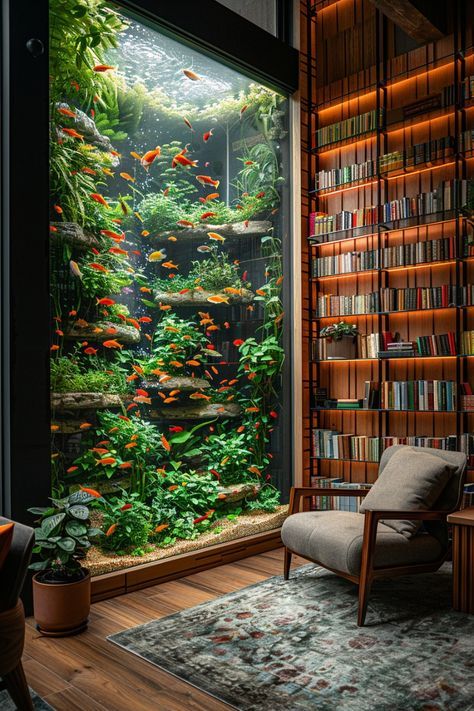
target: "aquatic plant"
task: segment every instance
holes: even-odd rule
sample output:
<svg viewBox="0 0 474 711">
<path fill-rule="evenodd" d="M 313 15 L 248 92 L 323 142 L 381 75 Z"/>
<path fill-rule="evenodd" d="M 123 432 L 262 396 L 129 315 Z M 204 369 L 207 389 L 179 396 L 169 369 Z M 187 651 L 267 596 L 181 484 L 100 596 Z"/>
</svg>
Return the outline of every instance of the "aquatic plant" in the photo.
<svg viewBox="0 0 474 711">
<path fill-rule="evenodd" d="M 281 503 L 281 494 L 279 490 L 268 482 L 259 491 L 255 498 L 247 500 L 245 508 L 249 511 L 259 511 L 274 512 Z"/>
<path fill-rule="evenodd" d="M 88 255 L 81 257 L 78 261 L 79 268 L 82 275 L 80 278 L 80 287 L 84 295 L 91 297 L 103 298 L 119 294 L 123 288 L 129 286 L 133 281 L 131 266 L 127 259 L 123 256 L 112 254 L 109 252 L 103 252 L 97 255 Z"/>
<path fill-rule="evenodd" d="M 255 145 L 246 151 L 243 157 L 238 159 L 244 165 L 236 177 L 234 184 L 240 195 L 245 192 L 252 196 L 263 193 L 260 204 L 261 209 L 270 209 L 278 205 L 280 198 L 279 188 L 286 180 L 281 174 L 278 157 L 275 148 L 268 142 L 263 142 Z"/>
<path fill-rule="evenodd" d="M 234 484 L 258 478 L 258 474 L 249 471 L 254 458 L 253 454 L 249 447 L 247 432 L 243 426 L 239 426 L 236 430 L 231 431 L 227 423 L 218 425 L 216 432 L 208 436 L 202 464 L 205 469 L 214 472 L 222 484 Z"/>
<path fill-rule="evenodd" d="M 56 393 L 67 392 L 84 393 L 88 392 L 125 393 L 131 388 L 126 381 L 126 371 L 117 364 L 96 356 L 82 356 L 77 350 L 69 356 L 60 356 L 51 360 L 50 373 L 51 390 Z"/>
<path fill-rule="evenodd" d="M 243 282 L 239 274 L 239 267 L 230 260 L 228 254 L 219 251 L 217 247 L 209 247 L 209 257 L 204 259 L 191 261 L 191 269 L 187 276 L 176 274 L 173 279 L 165 278 L 158 278 L 152 283 L 157 292 L 170 292 L 175 293 L 185 289 L 193 290 L 197 288 L 212 292 L 218 292 L 226 288 L 242 289 L 251 287 L 249 282 Z"/>
<path fill-rule="evenodd" d="M 119 554 L 131 553 L 137 555 L 143 555 L 152 529 L 152 513 L 149 507 L 139 499 L 138 494 L 122 491 L 120 495 L 101 501 L 97 507 L 102 515 L 102 521 L 101 528 L 104 534 L 100 540 L 100 547 L 107 551 L 113 551 Z"/>
<path fill-rule="evenodd" d="M 27 509 L 29 513 L 39 516 L 38 522 L 39 526 L 35 528 L 35 542 L 33 553 L 42 559 L 29 565 L 30 570 L 37 571 L 51 570 L 54 579 L 59 582 L 66 582 L 71 580 L 80 572 L 83 559 L 91 545 L 91 540 L 96 540 L 101 533 L 99 529 L 91 527 L 88 504 L 97 500 L 101 495 L 97 492 L 90 493 L 81 490 L 59 500 L 52 497 L 50 506 Z"/>
</svg>

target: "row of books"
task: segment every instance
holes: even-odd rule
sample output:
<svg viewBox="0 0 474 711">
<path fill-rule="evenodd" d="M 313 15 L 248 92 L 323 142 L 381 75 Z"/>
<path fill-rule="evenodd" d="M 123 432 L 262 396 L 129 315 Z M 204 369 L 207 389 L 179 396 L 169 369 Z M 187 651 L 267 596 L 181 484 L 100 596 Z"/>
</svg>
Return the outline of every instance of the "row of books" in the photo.
<svg viewBox="0 0 474 711">
<path fill-rule="evenodd" d="M 454 434 L 442 437 L 428 436 L 413 436 L 397 437 L 393 436 L 373 437 L 365 437 L 366 440 L 379 440 L 379 444 L 373 446 L 379 453 L 378 459 L 369 461 L 378 461 L 383 451 L 389 447 L 397 445 L 404 445 L 422 447 L 426 447 L 448 451 L 459 451 L 465 453 L 468 459 L 474 456 L 474 433 L 463 433 L 458 436 Z M 341 436 L 340 432 L 332 430 L 320 429 L 315 429 L 313 432 L 313 456 L 328 458 L 339 458 L 332 455 L 334 445 L 332 435 L 337 436 Z M 330 457 L 322 453 L 323 451 L 330 453 Z M 327 486 L 321 483 L 319 484 L 311 484 L 317 486 Z M 349 434 L 342 436 L 353 437 L 354 435 Z M 337 441 L 335 445 L 337 448 Z"/>
<path fill-rule="evenodd" d="M 321 147 L 336 142 L 357 136 L 358 135 L 373 131 L 382 126 L 383 111 L 379 112 L 375 109 L 365 113 L 334 123 L 319 129 L 316 132 L 316 146 Z"/>
<path fill-rule="evenodd" d="M 382 248 L 381 250 L 373 249 L 365 251 L 353 251 L 326 257 L 312 258 L 312 277 L 318 277 L 377 269 L 404 266 L 448 260 L 455 258 L 455 244 L 454 237 L 412 243 Z"/>
<path fill-rule="evenodd" d="M 356 338 L 356 358 L 364 359 L 369 358 L 389 358 L 423 356 L 449 356 L 457 354 L 456 336 L 454 332 L 450 332 L 443 334 L 435 334 L 419 336 L 413 341 L 405 341 L 395 340 L 391 332 L 378 332 L 367 334 L 359 334 Z M 327 338 L 317 338 L 312 345 L 312 359 L 327 360 Z M 465 355 L 474 355 L 474 331 L 466 331 L 461 334 L 461 352 Z"/>
<path fill-rule="evenodd" d="M 474 76 L 469 76 L 464 79 L 461 86 L 461 95 L 462 99 L 466 100 L 470 99 L 474 97 Z"/>
<path fill-rule="evenodd" d="M 380 457 L 380 437 L 371 437 L 363 435 L 345 434 L 329 429 L 319 429 L 317 428 L 313 430 L 313 456 L 318 457 L 332 459 L 340 459 L 362 461 L 379 461 Z"/>
<path fill-rule="evenodd" d="M 419 287 L 395 288 L 385 287 L 378 291 L 364 294 L 344 295 L 322 294 L 317 298 L 317 317 L 324 317 L 375 313 L 379 311 L 387 311 L 424 310 L 436 308 L 444 308 L 455 305 L 469 305 L 473 303 L 474 293 L 474 287 L 470 285 L 465 287 L 457 287 L 453 285 L 445 285 L 434 287 Z"/>
<path fill-rule="evenodd" d="M 364 408 L 371 409 L 425 411 L 444 411 L 448 412 L 456 410 L 456 382 L 449 380 L 408 380 L 406 381 L 366 381 L 364 385 Z"/>
<path fill-rule="evenodd" d="M 329 496 L 319 495 L 312 498 L 310 506 L 311 510 L 328 510 L 345 511 L 357 513 L 359 512 L 361 501 L 361 497 L 353 496 L 341 496 L 333 495 Z M 311 479 L 311 487 L 320 488 L 336 489 L 340 488 L 347 489 L 370 489 L 372 484 L 367 483 L 345 482 L 343 478 L 337 477 L 331 477 L 313 476 Z"/>
<path fill-rule="evenodd" d="M 472 200 L 472 180 L 444 180 L 434 190 L 411 197 L 406 196 L 390 201 L 378 206 L 369 206 L 350 211 L 344 210 L 334 215 L 318 212 L 310 213 L 310 236 L 328 236 L 333 232 L 367 226 L 373 226 L 380 222 L 388 222 L 447 211 L 470 204 Z"/>
<path fill-rule="evenodd" d="M 474 330 L 469 330 L 461 332 L 461 353 L 465 355 L 474 355 Z"/>
<path fill-rule="evenodd" d="M 421 336 L 416 338 L 416 345 L 417 351 L 420 356 L 448 356 L 457 354 L 456 334 L 453 332 L 449 332 L 445 334 L 434 334 L 427 336 Z"/>
<path fill-rule="evenodd" d="M 380 156 L 377 169 L 377 160 L 371 160 L 328 170 L 319 171 L 315 177 L 315 189 L 319 191 L 338 187 L 348 183 L 366 180 L 377 176 L 378 172 L 383 173 L 399 170 L 403 170 L 440 160 L 444 160 L 452 155 L 455 147 L 455 136 L 448 135 L 429 141 L 408 146 L 403 150 L 393 151 Z M 472 150 L 474 146 L 474 129 L 470 129 L 459 134 L 459 148 L 460 152 Z"/>
</svg>

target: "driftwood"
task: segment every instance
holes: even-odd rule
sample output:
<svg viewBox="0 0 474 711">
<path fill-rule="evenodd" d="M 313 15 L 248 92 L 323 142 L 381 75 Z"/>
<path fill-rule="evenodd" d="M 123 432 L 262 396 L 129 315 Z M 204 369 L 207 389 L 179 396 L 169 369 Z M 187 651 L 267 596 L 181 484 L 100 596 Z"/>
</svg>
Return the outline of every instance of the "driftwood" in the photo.
<svg viewBox="0 0 474 711">
<path fill-rule="evenodd" d="M 146 376 L 147 379 L 143 381 L 143 385 L 144 389 L 153 389 L 161 391 L 170 391 L 176 389 L 183 391 L 189 391 L 200 390 L 211 387 L 208 381 L 204 379 L 181 376 L 175 376 L 162 383 L 159 382 L 159 378 L 152 380 L 150 376 Z"/>
<path fill-rule="evenodd" d="M 239 501 L 247 497 L 254 497 L 260 492 L 261 485 L 257 483 L 241 483 L 227 486 L 218 486 L 218 494 L 224 494 L 226 497 L 225 502 L 230 503 Z"/>
<path fill-rule="evenodd" d="M 92 247 L 99 248 L 100 244 L 99 240 L 92 234 L 84 230 L 79 224 L 72 222 L 52 222 L 51 224 L 55 229 L 55 231 L 51 231 L 50 235 L 53 240 L 58 241 L 62 240 L 77 249 L 81 250 L 85 250 Z"/>
<path fill-rule="evenodd" d="M 175 230 L 167 231 L 161 233 L 152 238 L 153 243 L 160 243 L 172 236 L 189 240 L 196 239 L 209 240 L 207 232 L 215 232 L 227 239 L 238 238 L 253 235 L 266 235 L 272 227 L 272 222 L 265 220 L 251 220 L 246 227 L 245 222 L 228 223 L 219 225 L 207 224 L 203 224 L 197 225 L 191 228 L 180 228 L 178 225 Z"/>
<path fill-rule="evenodd" d="M 167 407 L 150 410 L 149 415 L 152 419 L 177 420 L 190 420 L 212 418 L 234 418 L 239 416 L 240 412 L 240 406 L 234 403 L 206 403 L 201 404 L 183 405 L 175 407 Z"/>
<path fill-rule="evenodd" d="M 131 344 L 140 342 L 140 331 L 132 326 L 105 321 L 90 323 L 83 328 L 74 324 L 65 330 L 64 337 L 68 339 L 84 339 L 97 342 L 101 342 L 112 339 Z M 106 331 L 111 328 L 116 329 L 116 332 L 112 334 Z M 94 329 L 101 328 L 103 331 L 95 333 Z"/>
<path fill-rule="evenodd" d="M 82 393 L 67 392 L 63 393 L 51 393 L 51 406 L 53 410 L 65 411 L 70 410 L 88 410 L 121 407 L 124 401 L 128 400 L 127 396 L 111 393 L 102 393 L 98 392 L 88 393 Z"/>
<path fill-rule="evenodd" d="M 183 294 L 176 292 L 155 292 L 154 298 L 156 302 L 166 305 L 184 305 L 191 304 L 213 306 L 230 305 L 242 303 L 249 303 L 254 300 L 254 293 L 246 289 L 241 289 L 239 294 L 230 294 L 223 291 L 219 292 L 213 292 L 201 290 L 193 290 Z M 227 300 L 217 304 L 208 300 L 213 296 L 221 296 Z"/>
</svg>

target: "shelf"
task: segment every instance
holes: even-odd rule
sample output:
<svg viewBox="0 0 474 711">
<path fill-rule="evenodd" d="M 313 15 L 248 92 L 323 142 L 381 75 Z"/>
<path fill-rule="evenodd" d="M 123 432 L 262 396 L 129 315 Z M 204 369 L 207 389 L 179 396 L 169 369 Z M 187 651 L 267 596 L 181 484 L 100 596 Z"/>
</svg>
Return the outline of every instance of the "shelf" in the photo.
<svg viewBox="0 0 474 711">
<path fill-rule="evenodd" d="M 358 237 L 375 236 L 382 232 L 384 233 L 428 225 L 432 225 L 452 221 L 458 217 L 465 218 L 460 212 L 460 208 L 426 214 L 425 215 L 402 218 L 396 220 L 349 228 L 308 236 L 308 241 L 312 244 L 318 245 L 344 241 L 347 239 L 354 239 Z M 320 239 L 334 235 L 335 239 Z"/>
<path fill-rule="evenodd" d="M 311 148 L 311 153 L 320 155 L 350 145 L 353 145 L 376 137 L 377 133 L 377 129 L 370 129 L 370 130 L 342 139 L 328 143 L 318 147 Z"/>
<path fill-rule="evenodd" d="M 391 311 L 381 311 L 367 312 L 360 314 L 339 314 L 324 316 L 314 316 L 310 318 L 310 322 L 316 322 L 323 319 L 336 318 L 348 318 L 372 316 L 383 315 L 388 315 L 408 313 L 418 313 L 420 312 L 427 313 L 435 311 L 454 310 L 474 307 L 474 305 L 452 305 L 454 306 L 442 307 L 435 307 L 427 309 L 411 309 Z"/>
<path fill-rule="evenodd" d="M 350 462 L 353 463 L 378 464 L 379 464 L 379 460 L 365 460 L 357 459 L 339 458 L 329 457 L 311 456 L 311 459 L 315 460 L 326 461 Z M 327 487 L 329 491 L 333 492 L 338 490 L 332 487 Z M 315 496 L 321 496 L 321 494 L 315 494 Z"/>
<path fill-rule="evenodd" d="M 393 361 L 406 360 L 415 361 L 433 359 L 440 360 L 465 358 L 474 357 L 474 355 L 460 354 L 454 355 L 446 355 L 406 356 L 384 357 L 369 358 L 327 359 L 312 359 L 308 362 L 312 364 L 322 364 L 348 362 L 364 362 Z"/>
<path fill-rule="evenodd" d="M 356 277 L 360 275 L 368 275 L 380 272 L 385 273 L 415 269 L 426 269 L 439 266 L 452 265 L 465 261 L 459 257 L 455 259 L 439 260 L 432 262 L 425 262 L 416 264 L 395 266 L 393 267 L 382 267 L 365 270 L 361 270 L 353 272 L 337 273 L 331 275 L 317 276 L 310 277 L 310 281 L 313 282 L 326 281 L 343 278 Z"/>
<path fill-rule="evenodd" d="M 335 407 L 325 408 L 312 407 L 311 410 L 315 412 L 369 412 L 392 413 L 392 412 L 399 413 L 432 414 L 440 414 L 447 415 L 464 414 L 474 412 L 474 411 L 462 410 L 423 410 L 415 409 L 371 408 L 339 408 Z"/>
</svg>

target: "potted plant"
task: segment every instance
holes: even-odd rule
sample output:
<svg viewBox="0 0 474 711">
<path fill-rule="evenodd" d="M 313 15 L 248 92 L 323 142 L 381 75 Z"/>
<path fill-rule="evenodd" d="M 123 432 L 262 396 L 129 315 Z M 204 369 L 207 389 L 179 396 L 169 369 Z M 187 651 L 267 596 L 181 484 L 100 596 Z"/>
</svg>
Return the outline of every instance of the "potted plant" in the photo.
<svg viewBox="0 0 474 711">
<path fill-rule="evenodd" d="M 91 544 L 90 540 L 101 534 L 101 530 L 90 527 L 90 513 L 87 505 L 102 495 L 91 489 L 82 489 L 62 499 L 51 499 L 52 505 L 46 508 L 30 508 L 29 512 L 40 516 L 35 532 L 35 546 L 33 552 L 42 559 L 31 564 L 30 569 L 36 571 L 33 580 L 33 590 L 34 612 L 38 631 L 47 636 L 65 636 L 77 633 L 86 629 L 90 607 L 90 571 L 82 566 L 82 562 Z"/>
<path fill-rule="evenodd" d="M 355 324 L 351 324 L 341 321 L 341 322 L 329 325 L 321 329 L 319 338 L 326 339 L 326 359 L 350 359 L 356 357 L 356 337 L 359 333 L 357 326 Z"/>
</svg>

